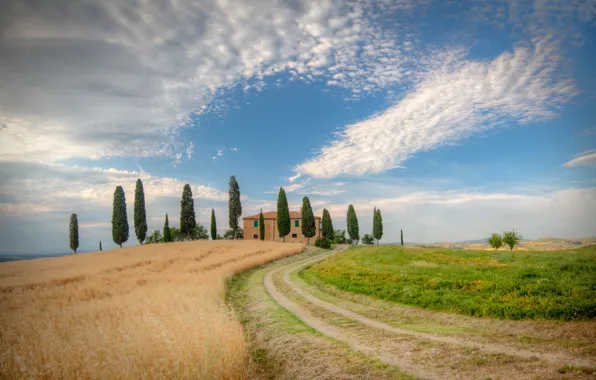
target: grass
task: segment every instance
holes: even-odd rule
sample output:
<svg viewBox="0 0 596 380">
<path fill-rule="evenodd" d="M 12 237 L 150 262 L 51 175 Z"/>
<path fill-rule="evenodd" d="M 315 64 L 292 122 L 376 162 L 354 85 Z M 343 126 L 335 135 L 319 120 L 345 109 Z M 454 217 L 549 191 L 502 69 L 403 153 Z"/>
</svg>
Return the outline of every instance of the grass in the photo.
<svg viewBox="0 0 596 380">
<path fill-rule="evenodd" d="M 367 357 L 360 353 L 351 350 L 348 346 L 320 334 L 274 301 L 265 289 L 263 282 L 268 271 L 279 265 L 310 257 L 321 252 L 318 248 L 309 248 L 306 252 L 274 263 L 272 267 L 255 268 L 234 276 L 227 284 L 227 301 L 236 311 L 243 324 L 250 355 L 250 364 L 247 378 L 256 379 L 360 379 L 364 378 L 385 379 L 412 379 L 396 368 Z"/>
<path fill-rule="evenodd" d="M 247 377 L 249 353 L 241 323 L 223 300 L 226 279 L 235 274 L 278 258 L 300 253 L 302 245 L 266 242 L 218 241 L 195 241 L 197 242 L 160 244 L 106 251 L 68 257 L 4 263 L 0 265 L 0 378 L 88 379 L 93 378 L 208 378 L 239 379 Z"/>
<path fill-rule="evenodd" d="M 305 279 L 319 280 L 343 290 L 372 296 L 377 298 L 439 311 L 452 312 L 480 317 L 492 317 L 517 320 L 524 319 L 581 320 L 596 318 L 596 246 L 573 250 L 540 252 L 536 251 L 470 251 L 429 248 L 405 248 L 393 246 L 353 248 L 311 267 L 302 273 Z"/>
</svg>

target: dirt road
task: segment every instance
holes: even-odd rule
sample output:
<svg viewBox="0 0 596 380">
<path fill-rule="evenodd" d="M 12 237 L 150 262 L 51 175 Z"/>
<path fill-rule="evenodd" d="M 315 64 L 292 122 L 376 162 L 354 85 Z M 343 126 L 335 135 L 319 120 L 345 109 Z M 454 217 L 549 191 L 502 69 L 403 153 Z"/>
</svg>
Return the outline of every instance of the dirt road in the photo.
<svg viewBox="0 0 596 380">
<path fill-rule="evenodd" d="M 461 337 L 453 334 L 428 333 L 391 325 L 385 321 L 378 320 L 338 305 L 342 303 L 341 297 L 329 302 L 333 297 L 325 293 L 325 300 L 320 298 L 321 294 L 303 282 L 293 281 L 296 277 L 295 273 L 304 268 L 340 252 L 347 247 L 341 247 L 332 252 L 279 267 L 268 272 L 264 280 L 264 286 L 272 297 L 282 306 L 307 324 L 321 333 L 347 344 L 353 349 L 390 365 L 397 366 L 403 371 L 413 376 L 423 378 L 477 378 L 481 377 L 552 378 L 564 377 L 593 378 L 594 357 L 584 357 L 575 355 L 567 350 L 537 345 L 532 345 L 530 349 L 521 347 L 517 344 L 509 344 L 501 339 L 489 342 L 484 335 L 472 336 L 463 333 Z M 500 329 L 493 331 L 495 335 L 504 334 Z M 508 331 L 515 339 L 515 332 Z M 566 368 L 579 370 L 562 371 Z M 363 305 L 357 305 L 356 309 L 360 309 Z"/>
</svg>

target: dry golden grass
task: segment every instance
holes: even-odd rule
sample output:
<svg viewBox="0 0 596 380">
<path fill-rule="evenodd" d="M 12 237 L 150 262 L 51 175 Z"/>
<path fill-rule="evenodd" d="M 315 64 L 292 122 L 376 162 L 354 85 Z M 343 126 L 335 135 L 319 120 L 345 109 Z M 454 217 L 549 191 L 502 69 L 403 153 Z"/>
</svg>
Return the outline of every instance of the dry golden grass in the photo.
<svg viewBox="0 0 596 380">
<path fill-rule="evenodd" d="M 2 263 L 0 269 L 0 378 L 108 378 L 112 379 L 172 377 L 177 378 L 245 378 L 248 354 L 241 325 L 223 302 L 225 279 L 234 274 L 269 261 L 301 252 L 304 245 L 254 241 L 197 241 L 193 242 L 150 245 L 58 258 Z"/>
</svg>

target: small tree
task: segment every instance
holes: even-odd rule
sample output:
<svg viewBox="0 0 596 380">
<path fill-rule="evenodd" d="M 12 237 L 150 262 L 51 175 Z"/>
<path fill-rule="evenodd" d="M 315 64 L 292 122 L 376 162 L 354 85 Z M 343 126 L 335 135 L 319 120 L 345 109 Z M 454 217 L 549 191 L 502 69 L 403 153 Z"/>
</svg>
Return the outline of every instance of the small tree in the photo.
<svg viewBox="0 0 596 380">
<path fill-rule="evenodd" d="M 171 242 L 173 241 L 170 227 L 169 226 L 168 214 L 166 213 L 165 221 L 163 231 L 163 241 L 164 243 Z"/>
<path fill-rule="evenodd" d="M 346 239 L 345 234 L 346 234 L 345 230 L 335 230 L 334 233 L 334 237 L 333 242 L 336 244 L 346 244 Z"/>
<path fill-rule="evenodd" d="M 102 243 L 100 240 L 99 245 L 99 250 L 101 253 L 102 249 Z"/>
<path fill-rule="evenodd" d="M 404 246 L 403 231 L 403 229 L 401 229 L 401 246 Z"/>
<path fill-rule="evenodd" d="M 278 231 L 281 238 L 282 236 L 285 243 L 285 236 L 289 234 L 291 230 L 291 223 L 288 204 L 285 192 L 282 186 L 279 192 L 277 206 L 277 223 Z"/>
<path fill-rule="evenodd" d="M 380 210 L 375 208 L 374 210 L 373 225 L 373 236 L 377 241 L 377 245 L 379 244 L 379 240 L 382 238 L 383 234 L 383 228 L 381 212 Z"/>
<path fill-rule="evenodd" d="M 309 244 L 310 237 L 314 237 L 316 233 L 316 228 L 315 221 L 311 205 L 309 199 L 305 196 L 303 199 L 303 204 L 301 210 L 301 231 L 304 236 L 307 237 L 307 244 Z"/>
<path fill-rule="evenodd" d="M 214 209 L 212 209 L 211 222 L 210 228 L 210 232 L 212 240 L 216 240 L 217 236 L 217 232 L 216 219 L 214 212 Z"/>
<path fill-rule="evenodd" d="M 265 223 L 264 216 L 261 209 L 259 216 L 259 236 L 261 241 L 263 241 L 265 238 Z"/>
<path fill-rule="evenodd" d="M 190 240 L 190 234 L 196 227 L 195 211 L 194 206 L 194 201 L 192 197 L 192 192 L 191 188 L 189 184 L 185 184 L 183 191 L 181 203 L 180 225 L 180 229 L 183 234 L 186 234 L 188 240 Z"/>
<path fill-rule="evenodd" d="M 196 227 L 191 231 L 190 235 L 190 239 L 193 240 L 208 240 L 209 238 L 209 233 L 207 229 L 201 225 L 196 225 Z"/>
<path fill-rule="evenodd" d="M 129 234 L 129 227 L 127 219 L 127 215 L 125 194 L 122 186 L 117 186 L 114 193 L 112 222 L 112 229 L 113 241 L 122 248 L 122 244 L 128 240 Z"/>
<path fill-rule="evenodd" d="M 163 242 L 162 236 L 160 230 L 154 230 L 152 236 L 152 242 L 157 244 L 158 243 L 161 241 Z"/>
<path fill-rule="evenodd" d="M 362 237 L 362 243 L 366 245 L 373 245 L 374 243 L 374 238 L 372 235 L 366 234 Z"/>
<path fill-rule="evenodd" d="M 496 233 L 493 233 L 489 239 L 487 240 L 488 244 L 496 250 L 502 246 L 503 244 L 503 239 L 501 235 Z"/>
<path fill-rule="evenodd" d="M 239 217 L 242 215 L 242 208 L 240 198 L 240 192 L 238 183 L 235 178 L 235 176 L 231 176 L 229 182 L 229 227 L 234 231 L 234 235 L 237 240 L 236 233 L 239 227 L 238 222 Z"/>
<path fill-rule="evenodd" d="M 359 232 L 358 220 L 353 205 L 350 204 L 348 210 L 347 217 L 347 221 L 348 233 L 352 241 L 353 241 L 357 244 L 360 239 Z"/>
<path fill-rule="evenodd" d="M 79 246 L 79 231 L 77 215 L 75 214 L 71 214 L 70 218 L 69 229 L 69 233 L 70 247 L 74 252 L 75 256 L 77 250 Z"/>
<path fill-rule="evenodd" d="M 522 237 L 521 235 L 517 233 L 513 228 L 511 231 L 508 231 L 504 232 L 502 240 L 504 244 L 508 245 L 510 248 L 510 250 L 513 250 L 518 244 L 521 241 Z"/>
<path fill-rule="evenodd" d="M 135 193 L 134 210 L 134 223 L 135 233 L 140 244 L 142 245 L 146 237 L 147 229 L 146 214 L 144 192 L 143 185 L 141 179 L 138 179 L 136 185 Z"/>
<path fill-rule="evenodd" d="M 323 237 L 329 239 L 333 241 L 335 237 L 334 234 L 333 226 L 329 211 L 327 209 L 323 209 L 322 221 L 322 225 L 321 232 Z"/>
</svg>

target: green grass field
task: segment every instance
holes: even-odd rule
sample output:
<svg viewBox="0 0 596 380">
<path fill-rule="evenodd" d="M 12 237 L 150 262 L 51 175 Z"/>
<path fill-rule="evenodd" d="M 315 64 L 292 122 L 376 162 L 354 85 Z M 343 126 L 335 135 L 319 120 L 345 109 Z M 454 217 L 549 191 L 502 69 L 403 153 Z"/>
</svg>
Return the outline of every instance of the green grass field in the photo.
<svg viewBox="0 0 596 380">
<path fill-rule="evenodd" d="M 471 251 L 430 248 L 404 248 L 393 246 L 356 247 L 302 271 L 300 275 L 307 281 L 316 282 L 321 281 L 347 291 L 368 295 L 382 299 L 439 311 L 451 312 L 481 317 L 494 317 L 504 319 L 535 319 L 576 320 L 596 318 L 596 247 L 559 251 Z"/>
</svg>

